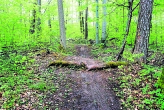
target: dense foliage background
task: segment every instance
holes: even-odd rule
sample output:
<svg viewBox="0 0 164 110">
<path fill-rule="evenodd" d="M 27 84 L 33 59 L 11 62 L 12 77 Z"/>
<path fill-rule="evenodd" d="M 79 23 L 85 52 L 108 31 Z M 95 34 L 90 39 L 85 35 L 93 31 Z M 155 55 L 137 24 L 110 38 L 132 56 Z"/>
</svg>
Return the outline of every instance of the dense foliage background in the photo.
<svg viewBox="0 0 164 110">
<path fill-rule="evenodd" d="M 41 29 L 42 27 L 41 35 L 36 37 L 33 35 L 29 34 L 31 20 L 33 19 L 32 12 L 34 5 L 34 1 L 26 1 L 13 0 L 9 1 L 1 1 L 1 10 L 0 29 L 1 36 L 0 38 L 1 42 L 0 47 L 12 45 L 18 46 L 33 45 L 38 45 L 37 42 L 43 42 L 47 43 L 51 41 L 57 43 L 60 35 L 59 28 L 58 16 L 57 5 L 57 1 L 49 1 L 43 0 L 41 7 L 41 15 L 37 12 L 41 20 Z M 118 38 L 120 42 L 117 44 L 119 45 L 122 43 L 123 35 L 125 31 L 127 20 L 128 9 L 123 5 L 128 6 L 128 2 L 119 0 L 121 1 L 110 1 L 106 3 L 107 9 L 107 14 L 106 18 L 107 22 L 107 29 L 108 39 L 113 38 Z M 84 0 L 79 8 L 77 0 L 64 1 L 65 18 L 66 26 L 66 33 L 67 39 L 74 38 L 84 38 L 80 31 L 79 15 L 79 11 L 85 11 L 86 7 L 87 7 Z M 160 0 L 156 0 L 154 3 L 153 12 L 152 25 L 150 41 L 150 44 L 155 43 L 158 47 L 162 46 L 163 42 L 163 25 L 162 21 L 163 17 L 163 5 Z M 89 9 L 88 24 L 89 39 L 95 39 L 95 24 L 96 20 L 95 16 L 96 4 L 94 0 L 90 0 L 88 4 Z M 137 7 L 133 13 L 132 23 L 130 29 L 130 33 L 128 39 L 128 43 L 133 45 L 135 37 L 138 15 L 138 9 Z M 103 17 L 102 10 L 102 3 L 103 2 L 99 1 L 99 28 L 100 32 L 99 33 L 101 37 L 102 21 Z M 51 29 L 49 28 L 48 23 L 49 20 L 51 20 Z M 139 0 L 134 2 L 134 8 L 139 1 Z"/>
</svg>

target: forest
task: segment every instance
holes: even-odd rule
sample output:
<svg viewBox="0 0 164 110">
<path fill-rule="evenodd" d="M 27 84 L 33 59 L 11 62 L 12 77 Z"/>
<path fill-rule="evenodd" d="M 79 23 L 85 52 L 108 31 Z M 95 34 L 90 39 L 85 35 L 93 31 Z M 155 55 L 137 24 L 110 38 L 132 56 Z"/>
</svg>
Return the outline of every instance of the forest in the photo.
<svg viewBox="0 0 164 110">
<path fill-rule="evenodd" d="M 122 110 L 164 110 L 164 22 L 164 0 L 1 0 L 0 3 L 0 109 L 3 110 Z"/>
</svg>

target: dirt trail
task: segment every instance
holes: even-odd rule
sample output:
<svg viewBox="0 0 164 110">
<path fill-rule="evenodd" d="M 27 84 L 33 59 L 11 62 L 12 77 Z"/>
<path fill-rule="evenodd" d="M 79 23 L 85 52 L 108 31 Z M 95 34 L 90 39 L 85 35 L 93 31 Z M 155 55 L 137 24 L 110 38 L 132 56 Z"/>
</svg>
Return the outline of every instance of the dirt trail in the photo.
<svg viewBox="0 0 164 110">
<path fill-rule="evenodd" d="M 95 71 L 80 71 L 72 72 L 71 76 L 70 76 L 72 80 L 73 80 L 77 83 L 73 85 L 73 92 L 72 96 L 68 99 L 70 103 L 65 103 L 65 107 L 61 109 L 76 110 L 119 110 L 120 108 L 119 102 L 113 91 L 112 91 L 108 81 L 108 79 L 111 75 L 111 73 L 107 71 L 103 70 L 99 71 L 93 70 Z M 102 64 L 103 63 L 92 59 L 91 60 L 90 52 L 89 54 L 90 50 L 87 46 L 75 46 L 77 53 L 78 56 L 74 57 L 68 57 L 67 60 L 71 60 L 79 62 L 84 62 L 86 63 L 88 67 L 98 66 Z"/>
<path fill-rule="evenodd" d="M 75 79 L 77 83 L 78 87 L 75 87 L 74 90 L 74 95 L 73 95 L 76 100 L 78 100 L 75 106 L 83 110 L 119 110 L 119 102 L 117 98 L 116 98 L 109 85 L 107 82 L 107 79 L 110 74 L 108 73 L 101 72 L 97 71 L 93 72 L 89 71 L 91 72 L 79 72 L 77 75 L 76 73 L 72 75 L 73 79 Z"/>
<path fill-rule="evenodd" d="M 77 69 L 65 67 L 52 67 L 51 74 L 53 73 L 54 81 L 54 85 L 58 85 L 58 89 L 56 92 L 48 94 L 44 100 L 45 104 L 49 109 L 50 110 L 57 110 L 55 109 L 62 110 L 118 110 L 120 109 L 120 105 L 119 100 L 116 96 L 114 92 L 112 90 L 113 82 L 109 83 L 108 79 L 109 77 L 113 77 L 114 70 L 109 69 L 105 70 L 99 70 L 93 69 L 94 67 L 96 68 L 101 67 L 104 63 L 100 61 L 95 60 L 91 55 L 90 53 L 91 49 L 87 46 L 83 45 L 79 45 L 75 47 L 76 51 L 76 55 L 74 56 L 69 56 L 62 60 L 73 61 L 71 62 L 76 62 L 76 64 L 83 63 L 87 66 L 88 69 Z M 48 57 L 38 57 L 38 61 L 40 64 L 38 72 L 41 73 L 46 71 L 47 70 L 47 66 L 50 62 L 54 60 L 54 57 L 50 57 L 46 56 Z M 88 71 L 91 67 L 92 69 Z"/>
</svg>

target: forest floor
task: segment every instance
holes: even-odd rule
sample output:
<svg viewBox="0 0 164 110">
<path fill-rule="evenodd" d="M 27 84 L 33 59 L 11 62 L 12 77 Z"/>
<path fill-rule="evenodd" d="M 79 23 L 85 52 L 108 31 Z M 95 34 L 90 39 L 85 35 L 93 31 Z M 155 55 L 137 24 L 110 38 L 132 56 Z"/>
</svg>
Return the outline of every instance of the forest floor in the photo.
<svg viewBox="0 0 164 110">
<path fill-rule="evenodd" d="M 95 70 L 97 69 L 94 67 L 100 67 L 103 63 L 103 62 L 96 60 L 94 60 L 94 58 L 91 54 L 91 48 L 87 46 L 83 45 L 74 46 L 76 51 L 74 56 L 69 56 L 62 58 L 62 60 L 69 61 L 77 62 L 80 63 L 82 62 L 86 64 L 88 68 L 92 67 L 95 68 L 95 69 L 88 71 L 88 69 L 84 68 L 68 67 L 56 66 L 46 67 L 53 61 L 57 59 L 55 58 L 53 54 L 45 55 L 46 56 L 39 55 L 35 57 L 36 61 L 38 65 L 38 69 L 35 70 L 38 75 L 47 72 L 48 70 L 50 75 L 51 74 L 54 85 L 56 87 L 56 91 L 53 93 L 40 93 L 41 96 L 45 95 L 42 101 L 43 101 L 38 107 L 38 101 L 39 101 L 36 97 L 36 91 L 29 91 L 24 94 L 22 94 L 21 99 L 23 101 L 27 100 L 26 105 L 22 105 L 16 108 L 19 109 L 27 109 L 30 107 L 34 109 L 43 109 L 47 108 L 51 110 L 119 110 L 121 106 L 119 100 L 115 94 L 112 89 L 112 88 L 117 85 L 113 82 L 109 83 L 109 78 L 115 77 L 113 75 L 116 73 L 117 69 L 108 69 L 102 70 L 104 69 Z"/>
<path fill-rule="evenodd" d="M 156 84 L 157 80 L 161 74 L 162 66 L 164 63 L 164 57 L 162 52 L 157 51 L 149 51 L 148 64 L 136 63 L 132 62 L 134 57 L 131 53 L 126 51 L 123 57 L 123 61 L 128 61 L 130 65 L 120 66 L 113 68 L 102 68 L 104 64 L 115 59 L 115 56 L 118 52 L 118 47 L 113 45 L 109 46 L 104 49 L 101 48 L 101 45 L 96 46 L 82 45 L 69 45 L 67 52 L 67 54 L 48 51 L 46 49 L 40 50 L 34 49 L 34 51 L 27 52 L 27 50 L 20 55 L 15 57 L 14 55 L 9 57 L 7 60 L 5 56 L 2 64 L 5 64 L 4 73 L 0 75 L 0 80 L 2 81 L 0 87 L 0 108 L 3 110 L 9 109 L 20 110 L 65 110 L 117 110 L 121 109 L 126 110 L 157 110 L 164 108 L 164 96 L 160 88 Z M 56 62 L 60 65 L 52 65 Z"/>
</svg>

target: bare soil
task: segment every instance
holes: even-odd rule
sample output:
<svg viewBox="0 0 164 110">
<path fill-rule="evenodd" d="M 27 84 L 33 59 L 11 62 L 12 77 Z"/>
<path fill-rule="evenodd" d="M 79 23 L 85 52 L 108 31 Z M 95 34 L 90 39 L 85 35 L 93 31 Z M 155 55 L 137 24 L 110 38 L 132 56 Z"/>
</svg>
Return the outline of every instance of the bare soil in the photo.
<svg viewBox="0 0 164 110">
<path fill-rule="evenodd" d="M 103 62 L 95 60 L 94 59 L 91 55 L 90 52 L 91 51 L 90 47 L 83 45 L 82 45 L 75 46 L 76 53 L 75 56 L 69 56 L 64 58 L 64 60 L 69 61 L 73 61 L 79 63 L 83 62 L 86 66 L 87 64 L 88 69 L 84 69 L 82 68 L 78 69 L 73 67 L 72 68 L 68 67 L 52 66 L 47 68 L 47 65 L 55 59 L 52 55 L 48 55 L 43 57 L 42 56 L 38 56 L 36 57 L 37 63 L 39 66 L 37 70 L 37 74 L 41 74 L 44 72 L 48 72 L 48 70 L 51 70 L 52 77 L 54 77 L 54 85 L 57 89 L 54 93 L 50 93 L 52 92 L 42 94 L 42 96 L 46 96 L 43 99 L 42 105 L 40 105 L 36 104 L 37 100 L 33 100 L 29 98 L 28 102 L 32 102 L 31 106 L 32 105 L 31 109 L 36 110 L 45 108 L 49 110 L 118 110 L 120 109 L 120 105 L 119 100 L 116 96 L 112 89 L 115 85 L 115 83 L 111 82 L 109 82 L 108 78 L 112 78 L 115 73 L 116 69 L 96 70 L 99 66 L 102 66 Z M 22 106 L 21 109 L 28 109 L 23 106 Z M 24 100 L 23 97 L 22 100 Z M 91 70 L 89 69 L 92 68 Z"/>
<path fill-rule="evenodd" d="M 70 82 L 67 83 L 73 83 L 69 86 L 73 89 L 72 90 L 65 99 L 63 98 L 58 98 L 63 102 L 64 102 L 61 106 L 57 106 L 62 110 L 119 110 L 120 108 L 119 100 L 118 99 L 112 90 L 112 88 L 108 81 L 108 77 L 112 77 L 112 73 L 108 71 L 104 70 L 95 70 L 91 71 L 83 70 L 70 70 L 65 68 L 61 69 L 61 68 L 54 71 L 57 73 L 65 73 L 65 71 L 70 72 L 69 76 L 68 74 L 67 77 L 67 81 L 69 78 Z M 99 61 L 93 60 L 91 55 L 90 57 L 90 48 L 87 46 L 81 45 L 79 45 L 75 47 L 76 51 L 76 56 L 68 57 L 65 58 L 66 60 L 78 62 L 80 63 L 81 62 L 85 63 L 87 66 L 88 67 L 92 67 L 90 68 L 96 67 L 96 68 L 102 65 L 103 63 Z M 50 99 L 54 101 L 55 101 L 55 97 L 54 99 Z M 52 106 L 51 109 L 54 109 Z"/>
</svg>

